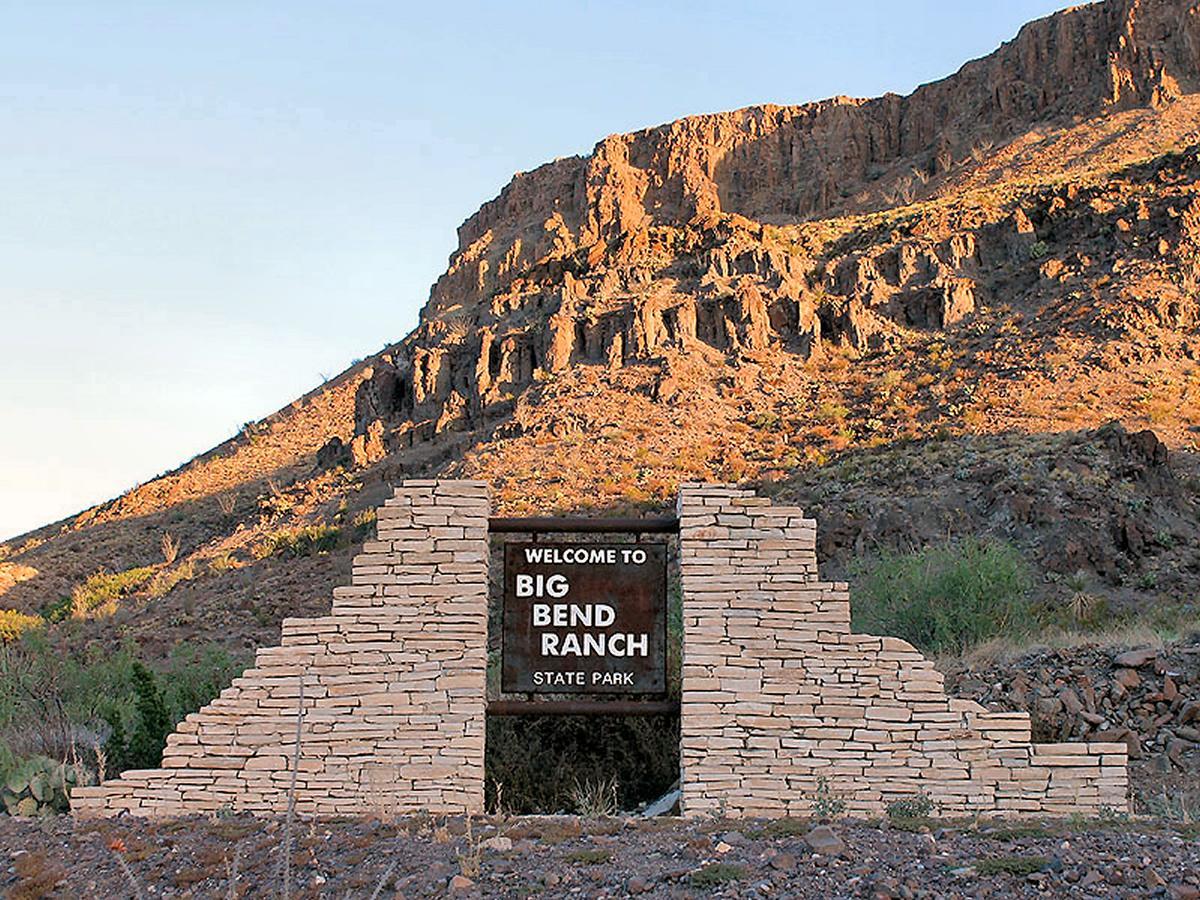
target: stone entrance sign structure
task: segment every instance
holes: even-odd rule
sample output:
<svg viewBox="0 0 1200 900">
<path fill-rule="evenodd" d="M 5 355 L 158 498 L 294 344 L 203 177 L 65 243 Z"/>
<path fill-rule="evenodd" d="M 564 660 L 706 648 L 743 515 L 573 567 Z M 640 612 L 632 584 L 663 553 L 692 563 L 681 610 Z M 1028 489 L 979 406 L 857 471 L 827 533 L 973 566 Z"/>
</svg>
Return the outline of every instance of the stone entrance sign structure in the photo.
<svg viewBox="0 0 1200 900">
<path fill-rule="evenodd" d="M 774 816 L 807 814 L 825 792 L 844 801 L 850 813 L 877 814 L 892 800 L 924 794 L 945 814 L 1092 814 L 1128 808 L 1124 743 L 1031 744 L 1027 714 L 989 712 L 974 702 L 946 697 L 942 676 L 904 640 L 851 634 L 848 586 L 818 581 L 814 521 L 747 491 L 719 485 L 684 485 L 678 503 L 684 622 L 681 706 L 681 807 L 684 815 Z M 77 788 L 71 798 L 74 814 L 167 816 L 221 809 L 280 812 L 286 809 L 299 718 L 296 809 L 307 814 L 479 813 L 483 808 L 488 578 L 487 488 L 479 482 L 407 481 L 379 511 L 378 534 L 355 559 L 351 586 L 336 589 L 330 616 L 284 620 L 282 646 L 259 651 L 255 663 L 210 705 L 187 718 L 169 738 L 161 769 L 129 771 L 99 787 Z"/>
</svg>

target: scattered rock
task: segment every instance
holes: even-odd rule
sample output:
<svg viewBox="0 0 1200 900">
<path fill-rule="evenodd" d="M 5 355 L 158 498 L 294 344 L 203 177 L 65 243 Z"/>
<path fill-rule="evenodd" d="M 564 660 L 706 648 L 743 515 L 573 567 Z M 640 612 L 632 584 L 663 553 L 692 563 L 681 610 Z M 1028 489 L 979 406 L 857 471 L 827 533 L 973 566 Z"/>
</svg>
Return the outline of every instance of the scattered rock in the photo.
<svg viewBox="0 0 1200 900">
<path fill-rule="evenodd" d="M 771 867 L 782 872 L 792 872 L 796 867 L 797 863 L 795 858 L 792 854 L 784 852 L 776 854 L 770 861 Z"/>
<path fill-rule="evenodd" d="M 846 850 L 845 844 L 829 825 L 821 825 L 812 829 L 805 837 L 805 841 L 815 853 L 830 856 L 839 855 Z"/>
<path fill-rule="evenodd" d="M 639 894 L 650 890 L 653 884 L 644 877 L 635 875 L 628 880 L 626 884 L 626 890 L 631 894 Z"/>
<path fill-rule="evenodd" d="M 1146 648 L 1144 649 L 1126 651 L 1118 655 L 1114 660 L 1115 665 L 1135 669 L 1145 665 L 1155 660 L 1159 654 L 1159 650 L 1155 648 Z"/>
<path fill-rule="evenodd" d="M 1133 689 L 1138 687 L 1141 683 L 1141 678 L 1135 669 L 1128 668 L 1120 668 L 1115 671 L 1113 677 L 1116 682 L 1126 689 Z"/>
</svg>

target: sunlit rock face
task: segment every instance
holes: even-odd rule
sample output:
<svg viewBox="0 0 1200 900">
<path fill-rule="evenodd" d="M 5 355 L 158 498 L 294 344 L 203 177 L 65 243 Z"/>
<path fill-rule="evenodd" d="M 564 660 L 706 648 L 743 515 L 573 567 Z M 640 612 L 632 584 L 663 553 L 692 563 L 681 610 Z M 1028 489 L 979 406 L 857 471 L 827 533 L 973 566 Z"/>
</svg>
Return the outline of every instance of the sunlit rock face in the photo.
<svg viewBox="0 0 1200 900">
<path fill-rule="evenodd" d="M 842 97 L 796 106 L 766 105 L 691 118 L 601 140 L 590 155 L 560 159 L 519 175 L 459 228 L 459 246 L 433 289 L 419 328 L 386 355 L 357 393 L 354 459 L 366 464 L 447 431 L 470 430 L 511 413 L 515 398 L 537 378 L 584 364 L 620 367 L 702 347 L 729 355 L 772 348 L 807 358 L 829 343 L 867 352 L 888 349 L 912 333 L 944 330 L 966 321 L 1005 284 L 1012 269 L 1038 257 L 1050 218 L 1080 202 L 1068 178 L 1059 193 L 1010 209 L 992 202 L 966 216 L 945 211 L 915 227 L 877 217 L 900 208 L 946 202 L 967 189 L 999 184 L 1022 167 L 1054 161 L 1060 174 L 1096 155 L 1084 136 L 1072 135 L 1073 156 L 1044 145 L 1046 129 L 1172 107 L 1200 84 L 1197 59 L 1198 17 L 1191 3 L 1124 0 L 1068 10 L 1029 24 L 995 52 L 911 93 L 864 100 Z"/>
</svg>

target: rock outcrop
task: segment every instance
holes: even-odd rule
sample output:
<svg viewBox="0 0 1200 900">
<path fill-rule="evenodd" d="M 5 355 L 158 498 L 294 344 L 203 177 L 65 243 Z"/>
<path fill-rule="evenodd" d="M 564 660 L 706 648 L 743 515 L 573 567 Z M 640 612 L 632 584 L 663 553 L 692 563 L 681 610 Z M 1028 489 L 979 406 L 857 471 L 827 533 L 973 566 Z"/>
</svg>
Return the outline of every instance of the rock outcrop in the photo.
<svg viewBox="0 0 1200 900">
<path fill-rule="evenodd" d="M 1111 0 L 1033 21 L 994 53 L 908 95 L 861 100 L 842 97 L 796 106 L 767 105 L 696 117 L 601 140 L 590 155 L 564 158 L 519 175 L 459 228 L 459 246 L 434 287 L 417 330 L 385 355 L 357 396 L 353 458 L 363 465 L 447 431 L 474 429 L 511 413 L 514 398 L 537 378 L 583 363 L 615 367 L 654 360 L 666 348 L 686 351 L 700 345 L 734 356 L 774 345 L 807 358 L 831 341 L 868 351 L 884 349 L 910 331 L 951 329 L 968 319 L 1013 265 L 1039 257 L 1042 239 L 1084 202 L 1072 181 L 1036 209 L 1000 208 L 924 235 L 872 223 L 872 212 L 950 195 L 992 150 L 1044 123 L 1115 114 L 1133 108 L 1161 108 L 1200 86 L 1197 5 L 1179 0 Z M 798 222 L 861 213 L 856 232 L 829 241 L 795 229 Z M 1165 300 L 1161 315 L 1183 322 L 1195 313 L 1185 301 Z M 1191 247 L 1189 212 L 1172 246 Z M 1069 269 L 1057 259 L 1045 265 L 1048 278 L 1062 278 Z"/>
</svg>

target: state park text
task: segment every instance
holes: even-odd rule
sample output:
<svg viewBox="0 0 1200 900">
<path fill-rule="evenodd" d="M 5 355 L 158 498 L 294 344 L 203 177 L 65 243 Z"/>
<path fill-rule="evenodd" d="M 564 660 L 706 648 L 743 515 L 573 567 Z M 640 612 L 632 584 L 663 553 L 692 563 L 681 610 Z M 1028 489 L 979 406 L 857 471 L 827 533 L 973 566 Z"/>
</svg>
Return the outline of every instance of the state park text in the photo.
<svg viewBox="0 0 1200 900">
<path fill-rule="evenodd" d="M 664 544 L 622 544 L 512 543 L 505 547 L 505 572 L 502 689 L 507 692 L 592 692 L 659 693 L 665 691 L 666 585 L 666 549 Z"/>
</svg>

